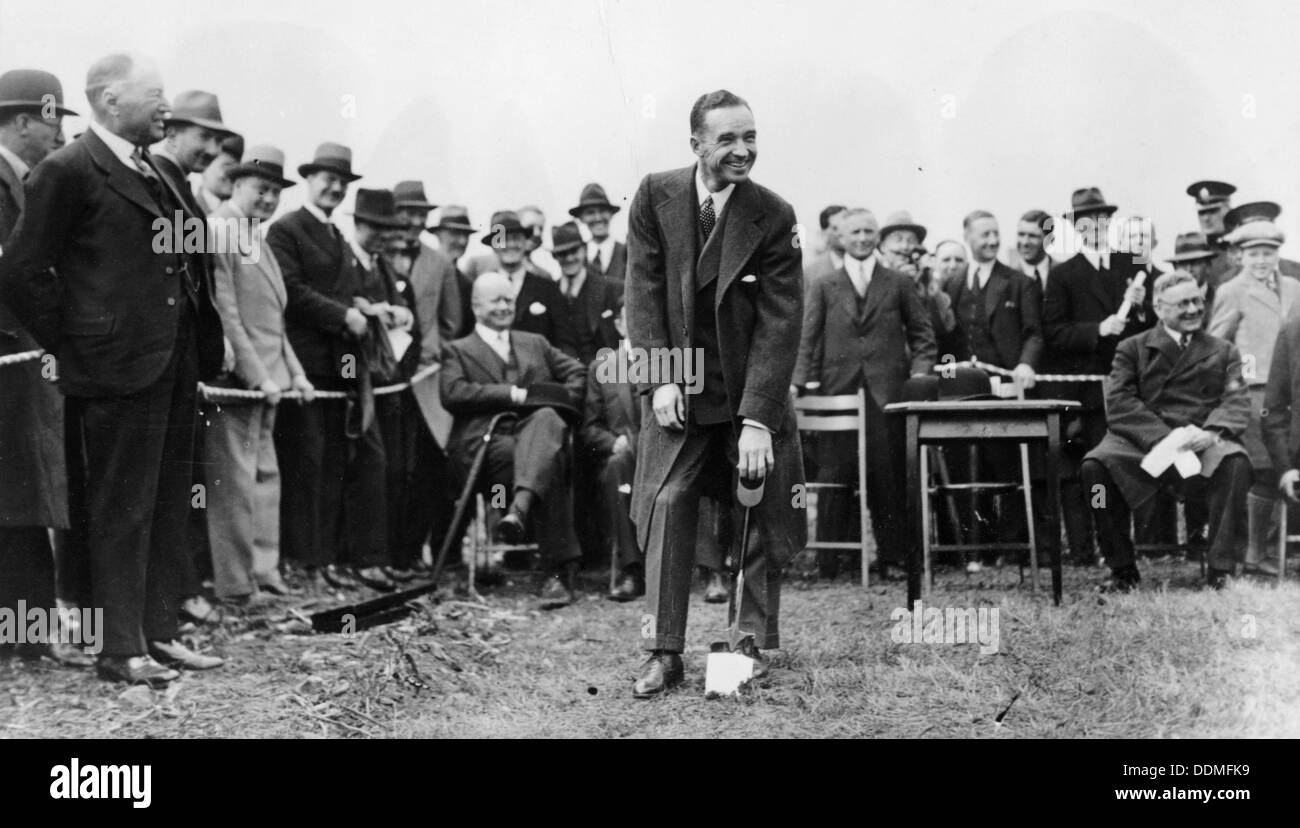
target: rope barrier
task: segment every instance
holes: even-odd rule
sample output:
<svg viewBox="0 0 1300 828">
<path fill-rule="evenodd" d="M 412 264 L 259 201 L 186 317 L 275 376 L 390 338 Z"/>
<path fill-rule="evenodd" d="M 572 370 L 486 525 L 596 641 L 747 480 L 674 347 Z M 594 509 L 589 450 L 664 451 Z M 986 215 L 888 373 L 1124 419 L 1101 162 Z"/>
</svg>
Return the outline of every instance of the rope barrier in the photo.
<svg viewBox="0 0 1300 828">
<path fill-rule="evenodd" d="M 266 393 L 259 390 L 230 388 L 213 386 L 200 382 L 197 389 L 207 401 L 218 401 L 222 399 L 261 400 L 266 398 Z M 409 381 L 380 387 L 373 390 L 375 396 L 397 393 L 423 381 L 438 371 L 441 366 L 434 364 L 421 369 L 412 376 Z M 0 367 L 36 360 L 46 353 L 43 349 L 0 356 Z M 314 399 L 344 399 L 348 396 L 346 392 L 321 390 L 314 392 Z M 281 399 L 302 399 L 302 394 L 298 390 L 284 391 L 280 396 Z"/>
</svg>

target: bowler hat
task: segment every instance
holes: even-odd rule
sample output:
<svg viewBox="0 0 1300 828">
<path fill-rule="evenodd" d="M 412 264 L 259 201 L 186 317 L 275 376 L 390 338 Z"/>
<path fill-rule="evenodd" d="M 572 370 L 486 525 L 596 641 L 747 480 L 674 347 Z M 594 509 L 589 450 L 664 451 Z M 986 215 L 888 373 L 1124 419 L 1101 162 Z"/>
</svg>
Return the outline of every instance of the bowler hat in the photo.
<svg viewBox="0 0 1300 828">
<path fill-rule="evenodd" d="M 539 382 L 529 385 L 526 389 L 527 394 L 525 400 L 519 407 L 527 409 L 539 409 L 545 407 L 549 407 L 553 409 L 564 419 L 572 424 L 581 422 L 583 415 L 566 386 L 556 383 Z"/>
<path fill-rule="evenodd" d="M 493 242 L 498 238 L 498 234 L 510 235 L 511 234 L 532 235 L 531 230 L 524 227 L 515 211 L 498 211 L 493 214 L 487 231 L 481 242 L 490 247 L 494 246 Z"/>
<path fill-rule="evenodd" d="M 357 189 L 353 213 L 354 221 L 359 221 L 378 226 L 397 229 L 407 227 L 405 223 L 397 217 L 393 191 L 380 189 Z"/>
<path fill-rule="evenodd" d="M 298 172 L 301 177 L 305 178 L 315 172 L 322 171 L 329 171 L 338 174 L 350 182 L 360 179 L 361 175 L 352 172 L 352 153 L 350 148 L 340 144 L 329 142 L 321 144 L 316 150 L 312 161 L 299 166 Z"/>
<path fill-rule="evenodd" d="M 576 223 L 571 221 L 552 227 L 552 254 L 559 255 L 579 247 L 583 247 L 585 243 Z"/>
<path fill-rule="evenodd" d="M 1178 234 L 1175 244 L 1175 254 L 1170 256 L 1165 259 L 1170 262 L 1179 262 L 1194 261 L 1211 258 L 1218 254 L 1211 248 L 1205 235 L 1198 232 Z"/>
<path fill-rule="evenodd" d="M 1112 214 L 1118 210 L 1117 206 L 1107 203 L 1099 188 L 1093 187 L 1087 187 L 1075 190 L 1071 198 L 1071 210 L 1065 213 L 1065 217 L 1088 215 L 1098 213 Z"/>
<path fill-rule="evenodd" d="M 63 106 L 63 97 L 61 84 L 56 76 L 48 72 L 32 69 L 15 69 L 0 75 L 0 110 L 15 108 L 44 109 L 48 104 L 52 104 L 55 114 L 62 116 L 76 116 L 77 113 Z"/>
<path fill-rule="evenodd" d="M 422 181 L 400 181 L 393 190 L 396 206 L 399 210 L 405 208 L 431 210 L 438 206 L 427 201 Z"/>
<path fill-rule="evenodd" d="M 425 228 L 431 231 L 442 229 L 468 232 L 472 233 L 476 230 L 469 218 L 467 208 L 460 205 L 444 205 L 439 211 L 438 224 Z"/>
<path fill-rule="evenodd" d="M 893 213 L 887 217 L 884 227 L 879 231 L 878 238 L 882 243 L 890 233 L 898 231 L 912 231 L 917 237 L 918 243 L 923 243 L 926 236 L 927 230 L 924 226 L 914 223 L 909 212 L 904 209 Z"/>
<path fill-rule="evenodd" d="M 955 365 L 951 368 L 944 368 L 939 371 L 938 392 L 938 400 L 959 402 L 1000 399 L 992 391 L 991 383 L 988 375 L 981 369 L 968 365 Z"/>
<path fill-rule="evenodd" d="M 164 120 L 164 125 L 181 124 L 190 124 L 206 128 L 222 134 L 238 134 L 223 123 L 217 95 L 196 89 L 179 93 L 175 98 L 169 114 Z"/>
<path fill-rule="evenodd" d="M 568 211 L 570 215 L 579 219 L 583 210 L 589 207 L 601 207 L 609 210 L 613 213 L 617 213 L 621 208 L 610 203 L 603 188 L 598 183 L 592 183 L 585 186 L 581 192 L 578 205 Z"/>
<path fill-rule="evenodd" d="M 295 186 L 295 182 L 290 181 L 284 177 L 285 154 L 277 148 L 267 145 L 252 147 L 248 152 L 246 160 L 229 170 L 228 177 L 232 182 L 248 176 L 256 176 L 275 183 L 284 188 Z"/>
</svg>

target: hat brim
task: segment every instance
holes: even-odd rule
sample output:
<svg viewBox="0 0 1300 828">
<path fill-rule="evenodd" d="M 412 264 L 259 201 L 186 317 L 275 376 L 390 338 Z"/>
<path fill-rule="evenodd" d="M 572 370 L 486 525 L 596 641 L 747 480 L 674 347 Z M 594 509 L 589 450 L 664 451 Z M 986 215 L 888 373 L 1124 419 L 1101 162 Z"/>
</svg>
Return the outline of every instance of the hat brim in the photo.
<svg viewBox="0 0 1300 828">
<path fill-rule="evenodd" d="M 164 127 L 175 125 L 190 125 L 202 127 L 226 136 L 230 136 L 243 137 L 240 133 L 234 131 L 227 126 L 219 122 L 201 118 L 168 118 L 164 120 Z"/>
<path fill-rule="evenodd" d="M 531 234 L 524 227 L 517 228 L 506 228 L 503 233 L 507 236 L 516 234 L 527 237 Z M 492 243 L 494 237 L 496 233 L 490 230 L 488 231 L 481 240 L 481 243 L 495 250 Z"/>
<path fill-rule="evenodd" d="M 436 209 L 438 205 L 430 203 L 426 201 L 409 201 L 399 201 L 394 205 L 398 209 L 416 209 L 431 210 Z"/>
<path fill-rule="evenodd" d="M 611 215 L 618 213 L 622 209 L 618 206 L 607 203 L 597 203 L 593 202 L 580 205 L 569 210 L 568 214 L 572 217 L 580 219 L 581 213 L 586 209 L 590 207 L 600 207 L 611 211 Z"/>
<path fill-rule="evenodd" d="M 1280 240 L 1268 239 L 1253 239 L 1242 242 L 1235 243 L 1236 246 L 1242 249 L 1247 249 L 1260 246 L 1266 246 L 1276 248 L 1280 248 L 1284 242 Z"/>
<path fill-rule="evenodd" d="M 553 256 L 562 255 L 570 251 L 585 247 L 587 243 L 580 241 L 569 244 L 556 247 L 552 247 L 550 251 Z"/>
<path fill-rule="evenodd" d="M 308 163 L 298 166 L 298 173 L 304 179 L 313 173 L 320 171 L 331 172 L 338 175 L 350 183 L 362 179 L 362 175 L 344 171 L 332 166 Z"/>
<path fill-rule="evenodd" d="M 474 233 L 475 229 L 472 225 L 456 223 L 439 223 L 439 224 L 425 227 L 425 231 L 434 232 L 441 230 L 456 232 Z"/>
<path fill-rule="evenodd" d="M 393 229 L 405 229 L 409 226 L 399 219 L 361 212 L 352 213 L 354 222 L 360 221 L 377 226 Z"/>
<path fill-rule="evenodd" d="M 927 229 L 923 226 L 912 224 L 900 224 L 896 225 L 889 225 L 879 231 L 878 238 L 882 241 L 889 235 L 894 232 L 907 231 L 913 232 L 918 238 L 918 243 L 923 243 L 927 234 Z"/>
<path fill-rule="evenodd" d="M 1117 205 L 1103 204 L 1084 207 L 1063 213 L 1063 218 L 1068 218 L 1098 214 L 1112 215 L 1119 210 Z"/>
<path fill-rule="evenodd" d="M 0 101 L 0 110 L 14 109 L 17 108 L 43 110 L 46 104 L 41 101 L 31 101 L 11 100 L 9 101 Z M 56 113 L 60 116 L 65 116 L 80 117 L 79 113 L 57 103 L 54 107 Z"/>
<path fill-rule="evenodd" d="M 277 184 L 282 188 L 297 186 L 295 182 L 269 172 L 264 167 L 242 164 L 228 170 L 227 176 L 232 183 L 242 178 L 249 177 L 257 177 Z"/>
<path fill-rule="evenodd" d="M 1215 251 L 1199 251 L 1180 254 L 1176 254 L 1166 257 L 1166 261 L 1171 262 L 1184 262 L 1195 261 L 1213 258 L 1218 255 Z"/>
</svg>

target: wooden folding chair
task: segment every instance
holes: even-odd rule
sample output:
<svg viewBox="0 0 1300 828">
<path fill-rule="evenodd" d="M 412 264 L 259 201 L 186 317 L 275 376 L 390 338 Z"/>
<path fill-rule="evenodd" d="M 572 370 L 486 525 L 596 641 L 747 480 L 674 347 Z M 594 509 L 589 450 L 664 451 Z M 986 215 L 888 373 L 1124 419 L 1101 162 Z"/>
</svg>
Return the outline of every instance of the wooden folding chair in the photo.
<svg viewBox="0 0 1300 828">
<path fill-rule="evenodd" d="M 866 461 L 867 439 L 865 419 L 866 400 L 865 389 L 860 389 L 856 394 L 831 396 L 814 396 L 796 397 L 795 402 L 798 430 L 812 432 L 856 432 L 858 440 L 858 478 L 857 482 L 860 519 L 860 536 L 858 541 L 824 541 L 816 539 L 815 531 L 806 548 L 816 550 L 859 549 L 861 559 L 861 585 L 869 586 L 867 541 L 869 516 L 867 502 L 867 470 Z M 810 482 L 805 485 L 810 495 L 822 489 L 852 489 L 852 484 Z"/>
</svg>

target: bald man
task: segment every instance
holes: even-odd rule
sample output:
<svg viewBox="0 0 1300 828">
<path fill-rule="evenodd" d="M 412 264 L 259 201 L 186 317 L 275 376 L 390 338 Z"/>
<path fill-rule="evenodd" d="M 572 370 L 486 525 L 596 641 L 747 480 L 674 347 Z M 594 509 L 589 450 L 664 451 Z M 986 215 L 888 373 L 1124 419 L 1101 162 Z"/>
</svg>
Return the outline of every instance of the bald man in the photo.
<svg viewBox="0 0 1300 828">
<path fill-rule="evenodd" d="M 515 301 L 510 281 L 504 274 L 488 271 L 474 281 L 471 303 L 476 321 L 472 333 L 446 346 L 440 378 L 443 405 L 455 418 L 448 442 L 448 454 L 463 471 L 468 469 L 493 417 L 500 412 L 516 412 L 518 419 L 498 430 L 490 445 L 479 489 L 496 505 L 509 505 L 497 528 L 498 539 L 514 545 L 523 541 L 535 523 L 535 536 L 551 572 L 540 594 L 544 610 L 565 606 L 575 599 L 579 549 L 573 523 L 569 437 L 574 424 L 580 420 L 585 386 L 586 368 L 537 334 L 511 330 L 515 314 Z"/>
<path fill-rule="evenodd" d="M 169 107 L 158 68 L 147 59 L 118 53 L 95 62 L 85 84 L 94 119 L 83 137 L 37 164 L 26 181 L 26 208 L 0 262 L 0 296 L 43 348 L 58 357 L 60 389 L 80 425 L 85 464 L 92 605 L 104 611 L 99 667 L 102 678 L 160 686 L 178 677 L 173 665 L 196 670 L 220 665 L 220 659 L 191 652 L 177 641 L 178 576 L 188 548 L 186 526 L 190 505 L 197 381 L 216 377 L 223 358 L 223 331 L 203 264 L 192 254 L 155 244 L 157 221 L 169 224 L 186 213 L 184 201 L 154 164 L 146 147 L 161 140 Z"/>
</svg>

